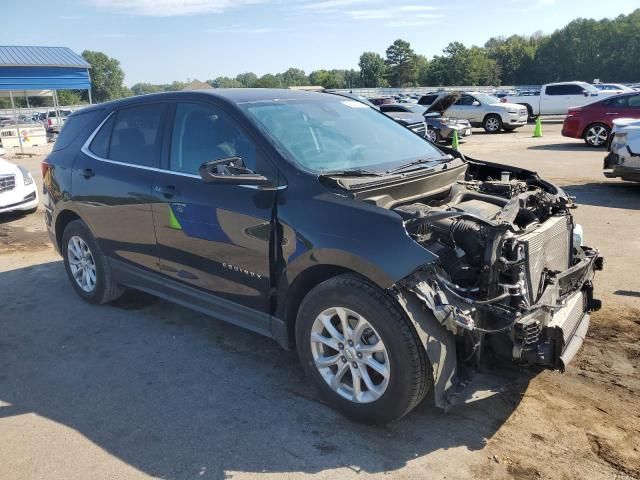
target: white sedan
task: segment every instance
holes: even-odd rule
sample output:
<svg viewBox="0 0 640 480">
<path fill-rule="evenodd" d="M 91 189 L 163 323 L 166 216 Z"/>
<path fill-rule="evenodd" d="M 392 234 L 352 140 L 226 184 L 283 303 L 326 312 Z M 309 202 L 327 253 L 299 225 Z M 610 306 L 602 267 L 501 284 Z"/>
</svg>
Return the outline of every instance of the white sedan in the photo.
<svg viewBox="0 0 640 480">
<path fill-rule="evenodd" d="M 31 174 L 24 167 L 16 165 L 4 159 L 0 156 L 0 213 L 11 212 L 20 212 L 31 213 L 36 211 L 38 206 L 38 196 L 36 184 Z M 4 153 L 0 147 L 0 155 Z"/>
</svg>

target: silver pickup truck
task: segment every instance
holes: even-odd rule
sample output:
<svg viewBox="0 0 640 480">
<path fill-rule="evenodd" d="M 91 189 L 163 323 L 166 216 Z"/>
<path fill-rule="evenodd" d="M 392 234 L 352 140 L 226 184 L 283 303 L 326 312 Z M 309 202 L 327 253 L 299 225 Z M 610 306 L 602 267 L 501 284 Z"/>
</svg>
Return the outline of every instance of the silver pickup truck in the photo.
<svg viewBox="0 0 640 480">
<path fill-rule="evenodd" d="M 454 104 L 445 111 L 448 117 L 468 120 L 473 127 L 482 127 L 488 133 L 497 133 L 501 130 L 511 131 L 527 124 L 528 116 L 526 108 L 520 105 L 509 103 L 503 103 L 495 96 L 479 92 L 464 92 Z M 432 104 L 440 97 L 449 93 L 439 92 L 425 95 L 419 100 L 419 104 L 427 106 Z"/>
</svg>

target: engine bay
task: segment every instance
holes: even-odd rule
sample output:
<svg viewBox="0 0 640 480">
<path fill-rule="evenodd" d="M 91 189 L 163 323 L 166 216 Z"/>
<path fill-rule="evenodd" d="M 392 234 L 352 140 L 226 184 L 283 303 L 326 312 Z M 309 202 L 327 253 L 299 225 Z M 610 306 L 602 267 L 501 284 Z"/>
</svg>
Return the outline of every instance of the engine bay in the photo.
<svg viewBox="0 0 640 480">
<path fill-rule="evenodd" d="M 573 206 L 571 199 L 558 190 L 554 191 L 534 176 L 529 178 L 509 170 L 499 171 L 470 168 L 465 176 L 456 180 L 448 191 L 411 202 L 396 205 L 391 209 L 402 217 L 408 234 L 422 246 L 437 255 L 438 260 L 417 272 L 408 287 L 426 303 L 441 323 L 458 338 L 459 361 L 479 363 L 486 345 L 496 356 L 507 360 L 528 363 L 553 363 L 555 343 L 548 338 L 554 313 L 566 299 L 582 290 L 587 281 L 581 264 L 587 265 L 595 254 L 581 245 L 582 239 L 576 234 L 570 210 Z M 597 307 L 588 293 L 583 302 L 591 302 L 590 309 Z M 565 278 L 574 268 L 577 272 L 568 282 Z"/>
</svg>

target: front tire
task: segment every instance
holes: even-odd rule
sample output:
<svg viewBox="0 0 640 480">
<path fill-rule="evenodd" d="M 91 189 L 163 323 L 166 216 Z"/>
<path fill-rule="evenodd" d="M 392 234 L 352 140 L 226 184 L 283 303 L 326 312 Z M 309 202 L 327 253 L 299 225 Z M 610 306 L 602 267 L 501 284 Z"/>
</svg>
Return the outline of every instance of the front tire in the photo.
<svg viewBox="0 0 640 480">
<path fill-rule="evenodd" d="M 65 228 L 62 239 L 62 251 L 66 272 L 74 289 L 78 295 L 86 301 L 93 304 L 103 304 L 114 300 L 122 295 L 124 289 L 115 282 L 111 268 L 106 257 L 102 252 L 86 224 L 80 220 L 76 220 L 69 223 Z"/>
<path fill-rule="evenodd" d="M 501 130 L 502 126 L 502 120 L 500 116 L 496 114 L 489 114 L 484 118 L 483 123 L 483 127 L 486 133 L 492 134 L 496 134 Z"/>
<path fill-rule="evenodd" d="M 591 125 L 586 129 L 583 135 L 583 139 L 588 146 L 595 148 L 601 147 L 606 144 L 610 131 L 610 129 L 606 125 L 599 123 Z"/>
<path fill-rule="evenodd" d="M 426 134 L 426 138 L 432 143 L 437 145 L 442 139 L 442 138 L 439 132 L 434 129 L 430 128 L 427 128 Z"/>
<path fill-rule="evenodd" d="M 304 299 L 298 313 L 296 325 L 297 350 L 303 367 L 319 389 L 322 396 L 331 406 L 352 419 L 373 424 L 388 423 L 404 416 L 422 401 L 432 384 L 431 372 L 424 348 L 404 313 L 388 294 L 363 279 L 353 275 L 343 275 L 328 280 L 315 287 Z"/>
</svg>

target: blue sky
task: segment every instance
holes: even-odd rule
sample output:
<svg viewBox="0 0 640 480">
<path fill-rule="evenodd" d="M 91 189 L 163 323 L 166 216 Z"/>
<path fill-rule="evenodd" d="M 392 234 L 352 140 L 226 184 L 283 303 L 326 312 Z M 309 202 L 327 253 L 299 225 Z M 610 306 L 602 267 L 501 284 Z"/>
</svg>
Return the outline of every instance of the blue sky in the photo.
<svg viewBox="0 0 640 480">
<path fill-rule="evenodd" d="M 604 9 L 601 0 L 502 0 L 498 2 L 400 0 L 156 0 L 24 0 L 3 3 L 0 45 L 31 45 L 68 46 L 78 53 L 85 49 L 102 51 L 120 60 L 128 85 L 143 81 L 159 83 L 196 78 L 202 80 L 252 71 L 259 75 L 283 71 L 289 67 L 303 68 L 306 72 L 322 68 L 356 68 L 362 51 L 374 51 L 383 55 L 386 48 L 398 37 L 409 41 L 417 52 L 429 57 L 440 52 L 451 41 L 482 45 L 490 36 L 533 33 L 540 30 L 548 34 L 576 17 L 614 17 L 640 7 L 637 0 L 608 0 Z"/>
</svg>

